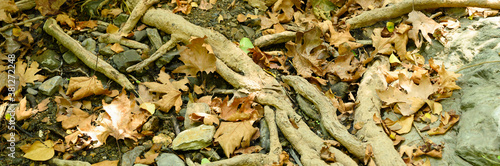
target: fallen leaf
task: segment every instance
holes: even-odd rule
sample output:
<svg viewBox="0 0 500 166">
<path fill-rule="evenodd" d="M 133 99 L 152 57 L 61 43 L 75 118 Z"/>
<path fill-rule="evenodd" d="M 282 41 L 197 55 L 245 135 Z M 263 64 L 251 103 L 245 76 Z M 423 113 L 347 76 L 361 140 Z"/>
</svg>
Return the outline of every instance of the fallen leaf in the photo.
<svg viewBox="0 0 500 166">
<path fill-rule="evenodd" d="M 338 76 L 342 81 L 346 82 L 350 82 L 358 80 L 363 74 L 364 73 L 366 69 L 359 60 L 355 57 L 354 53 L 350 52 L 348 54 L 341 56 L 337 57 L 334 62 L 335 63 L 328 63 L 325 73 L 332 73 Z"/>
<path fill-rule="evenodd" d="M 81 124 L 89 124 L 97 117 L 93 116 L 92 116 L 86 112 L 78 108 L 73 108 L 75 107 L 66 110 L 66 114 L 60 113 L 59 112 L 56 116 L 56 121 L 61 122 L 63 129 L 70 129 L 75 127 Z"/>
<path fill-rule="evenodd" d="M 113 24 L 110 24 L 107 26 L 106 33 L 111 34 L 118 33 L 119 29 L 119 27 L 118 27 Z"/>
<path fill-rule="evenodd" d="M 428 34 L 433 34 L 436 29 L 443 28 L 443 26 L 438 23 L 421 12 L 419 11 L 412 11 L 408 14 L 408 18 L 406 21 L 407 23 L 411 23 L 413 27 L 412 29 L 408 31 L 408 37 L 414 41 L 417 48 L 421 48 L 422 42 L 419 36 L 418 37 L 418 32 L 420 31 L 423 37 L 431 44 L 432 44 L 432 40 Z"/>
<path fill-rule="evenodd" d="M 241 22 L 239 23 L 244 22 L 245 22 L 247 18 L 248 17 L 244 15 L 240 13 L 241 14 L 238 14 L 237 18 L 238 22 Z"/>
<path fill-rule="evenodd" d="M 23 62 L 22 60 L 18 60 L 16 63 L 16 69 L 15 71 L 17 76 L 19 76 L 19 85 L 23 87 L 26 86 L 26 83 L 30 83 L 32 84 L 36 81 L 43 81 L 46 77 L 42 75 L 37 74 L 35 74 L 41 70 L 42 69 L 38 69 L 39 65 L 36 61 L 33 61 L 29 66 L 28 68 L 28 64 Z"/>
<path fill-rule="evenodd" d="M 252 92 L 249 96 L 240 98 L 235 98 L 232 103 L 228 106 L 228 97 L 225 98 L 220 107 L 221 111 L 220 116 L 220 118 L 226 121 L 241 121 L 250 120 L 248 121 L 252 123 L 251 124 L 260 118 L 260 116 L 257 110 L 253 109 L 252 106 L 253 100 L 255 96 Z"/>
<path fill-rule="evenodd" d="M 214 54 L 209 52 L 208 46 L 204 46 L 204 41 L 206 37 L 202 38 L 197 38 L 190 41 L 192 42 L 185 47 L 181 48 L 183 51 L 180 52 L 180 60 L 184 62 L 185 65 L 179 67 L 172 71 L 174 73 L 186 73 L 187 75 L 196 76 L 196 73 L 200 71 L 204 71 L 208 73 L 215 72 L 216 68 L 215 64 L 216 58 Z"/>
<path fill-rule="evenodd" d="M 206 125 L 215 125 L 213 124 L 219 125 L 219 119 L 217 115 L 215 115 L 204 113 L 193 113 L 188 116 L 189 118 L 190 119 L 196 122 L 202 122 Z"/>
<path fill-rule="evenodd" d="M 0 0 L 0 21 L 3 21 L 7 23 L 11 23 L 14 21 L 11 16 L 10 14 L 13 13 L 17 12 L 19 10 L 14 1 L 15 0 Z"/>
<path fill-rule="evenodd" d="M 363 46 L 362 44 L 354 42 L 356 40 L 355 39 L 350 33 L 348 28 L 340 32 L 337 32 L 334 28 L 331 22 L 328 26 L 329 26 L 329 28 L 330 36 L 328 40 L 331 46 L 332 45 L 333 45 L 338 48 L 339 48 L 339 53 L 341 55 L 343 55 L 350 51 Z M 342 47 L 343 46 L 348 48 L 344 48 L 345 51 L 340 51 L 340 48 L 338 47 Z"/>
<path fill-rule="evenodd" d="M 95 163 L 90 166 L 118 166 L 119 160 L 109 161 L 110 160 L 106 160 L 96 163 Z"/>
<path fill-rule="evenodd" d="M 181 97 L 182 93 L 178 90 L 183 87 L 177 87 L 171 82 L 170 81 L 170 77 L 169 75 L 165 73 L 165 68 L 162 68 L 159 75 L 159 77 L 157 80 L 161 83 L 155 82 L 145 82 L 141 84 L 144 85 L 149 88 L 149 91 L 164 94 L 161 99 L 161 100 L 155 102 L 155 104 L 160 107 L 159 108 L 161 111 L 168 112 L 174 105 L 175 107 L 176 112 L 180 111 L 182 103 L 182 101 Z"/>
<path fill-rule="evenodd" d="M 176 0 L 176 2 L 177 6 L 171 11 L 174 13 L 181 12 L 186 15 L 190 14 L 192 8 L 191 3 L 187 2 L 189 1 L 184 1 Z"/>
<path fill-rule="evenodd" d="M 52 15 L 57 14 L 60 8 L 66 1 L 67 0 L 35 0 L 36 6 L 35 8 L 44 16 L 48 15 Z"/>
<path fill-rule="evenodd" d="M 77 25 L 75 29 L 77 30 L 81 30 L 87 28 L 93 29 L 94 28 L 98 26 L 97 23 L 97 21 L 95 20 L 91 20 L 87 21 L 81 21 L 77 22 Z"/>
<path fill-rule="evenodd" d="M 15 112 L 16 116 L 16 120 L 19 121 L 29 118 L 33 114 L 32 109 L 27 110 L 26 105 L 26 103 L 27 101 L 25 96 L 19 103 L 19 105 L 16 109 Z"/>
<path fill-rule="evenodd" d="M 293 57 L 292 61 L 298 75 L 300 75 L 305 78 L 313 77 L 313 73 L 317 76 L 324 76 L 325 72 L 324 70 L 328 54 L 325 46 L 321 45 L 323 41 L 321 38 L 323 34 L 319 28 L 314 28 L 310 30 L 303 33 L 297 32 L 295 43 L 289 42 L 285 45 L 288 51 L 286 54 L 287 57 Z"/>
<path fill-rule="evenodd" d="M 225 155 L 229 158 L 236 148 L 244 148 L 249 146 L 252 137 L 255 133 L 259 131 L 258 128 L 253 127 L 250 122 L 246 121 L 240 122 L 221 122 L 219 127 L 214 136 L 215 140 L 214 141 L 215 143 L 219 143 L 224 151 Z"/>
<path fill-rule="evenodd" d="M 116 53 L 120 53 L 124 51 L 123 47 L 120 47 L 122 46 L 118 43 L 116 43 L 111 46 L 111 50 L 115 52 Z"/>
<path fill-rule="evenodd" d="M 74 28 L 76 26 L 74 22 L 74 19 L 68 16 L 68 15 L 64 13 L 62 14 L 58 14 L 56 18 L 56 21 L 60 22 L 62 26 L 63 25 L 67 25 L 72 28 Z"/>
<path fill-rule="evenodd" d="M 49 140 L 47 140 L 43 142 L 43 143 L 39 141 L 35 141 L 25 152 L 25 154 L 23 157 L 27 158 L 34 161 L 46 161 L 50 159 L 54 156 L 55 152 L 53 147 L 54 145 L 53 141 Z"/>
<path fill-rule="evenodd" d="M 206 1 L 208 0 L 201 0 L 200 3 L 199 8 L 203 10 L 208 10 L 212 8 L 213 8 L 212 4 L 208 2 Z"/>
<path fill-rule="evenodd" d="M 104 88 L 100 80 L 98 80 L 96 76 L 92 76 L 94 77 L 71 77 L 69 83 L 66 95 L 68 95 L 74 92 L 73 96 L 70 100 L 77 100 L 93 95 L 99 95 L 108 93 L 109 91 L 105 89 Z"/>
<path fill-rule="evenodd" d="M 260 152 L 263 148 L 261 146 L 257 145 L 256 146 L 252 146 L 244 148 L 241 148 L 235 151 L 234 150 L 234 154 L 247 154 L 256 153 Z"/>
<path fill-rule="evenodd" d="M 441 116 L 441 122 L 439 126 L 435 128 L 430 129 L 428 132 L 428 133 L 430 136 L 435 135 L 439 135 L 444 134 L 453 127 L 454 124 L 459 121 L 460 117 L 460 115 L 456 115 L 455 112 L 451 111 L 450 112 L 446 112 L 442 115 Z"/>
<path fill-rule="evenodd" d="M 123 12 L 123 10 L 119 8 L 114 8 L 112 9 L 104 9 L 101 11 L 101 15 L 105 17 L 109 15 L 112 15 L 113 17 L 113 18 L 117 16 Z"/>
</svg>

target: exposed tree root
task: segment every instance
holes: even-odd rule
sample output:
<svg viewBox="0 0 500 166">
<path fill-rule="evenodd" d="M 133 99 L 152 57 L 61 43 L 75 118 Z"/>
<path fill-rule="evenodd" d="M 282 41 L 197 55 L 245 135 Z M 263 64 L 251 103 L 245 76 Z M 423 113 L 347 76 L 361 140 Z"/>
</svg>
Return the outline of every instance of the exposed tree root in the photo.
<svg viewBox="0 0 500 166">
<path fill-rule="evenodd" d="M 268 35 L 262 36 L 256 39 L 255 38 L 254 45 L 257 47 L 263 47 L 268 46 L 274 44 L 284 43 L 295 39 L 296 33 L 297 32 L 286 31 L 284 32 Z"/>
<path fill-rule="evenodd" d="M 360 84 L 357 95 L 357 105 L 355 111 L 354 124 L 363 124 L 363 126 L 357 133 L 358 137 L 372 146 L 374 156 L 374 160 L 377 165 L 386 166 L 398 166 L 405 165 L 398 152 L 394 148 L 392 140 L 387 136 L 382 127 L 377 125 L 374 120 L 374 116 L 381 118 L 380 111 L 382 103 L 375 90 L 385 88 L 383 81 L 386 78 L 382 78 L 377 72 L 379 67 L 389 67 L 388 57 L 379 57 L 379 59 L 375 60 L 372 65 L 368 68 L 363 77 Z"/>
<path fill-rule="evenodd" d="M 6 30 L 15 26 L 18 26 L 33 22 L 39 20 L 41 20 L 45 18 L 45 16 L 39 16 L 31 19 L 16 23 L 7 25 L 0 28 L 0 32 L 2 32 Z"/>
<path fill-rule="evenodd" d="M 366 11 L 359 15 L 353 18 L 347 20 L 346 23 L 350 24 L 352 29 L 359 28 L 372 25 L 378 22 L 397 17 L 408 13 L 414 10 L 419 10 L 439 8 L 446 7 L 482 7 L 487 8 L 500 9 L 500 1 L 484 0 L 406 0 L 390 6 L 375 9 L 368 11 Z"/>
<path fill-rule="evenodd" d="M 139 63 L 129 67 L 125 70 L 128 72 L 137 71 L 141 70 L 159 58 L 164 54 L 175 46 L 179 41 L 178 36 L 177 38 L 175 34 L 172 34 L 170 40 L 164 44 L 154 53 L 149 58 L 145 59 Z"/>
<path fill-rule="evenodd" d="M 125 46 L 132 48 L 138 49 L 142 49 L 144 51 L 142 52 L 146 54 L 149 52 L 149 48 L 148 45 L 138 42 L 134 40 L 127 39 L 122 37 L 118 34 L 104 34 L 100 36 L 99 35 L 98 41 L 104 43 L 118 43 Z"/>
<path fill-rule="evenodd" d="M 360 159 L 364 159 L 366 145 L 359 140 L 354 136 L 347 131 L 347 128 L 338 121 L 336 113 L 336 109 L 328 98 L 320 91 L 313 85 L 303 78 L 298 76 L 283 76 L 282 78 L 284 82 L 293 87 L 295 91 L 313 103 L 319 111 L 321 115 L 321 122 L 330 135 L 343 145 L 354 155 Z"/>
<path fill-rule="evenodd" d="M 82 47 L 80 43 L 72 38 L 71 36 L 67 35 L 57 23 L 55 19 L 49 18 L 45 23 L 43 27 L 44 31 L 56 39 L 60 43 L 69 50 L 90 68 L 102 73 L 122 86 L 128 90 L 134 90 L 135 88 L 129 80 L 125 76 L 115 69 L 109 64 L 104 61 L 105 60 L 100 59 L 89 51 Z"/>
</svg>

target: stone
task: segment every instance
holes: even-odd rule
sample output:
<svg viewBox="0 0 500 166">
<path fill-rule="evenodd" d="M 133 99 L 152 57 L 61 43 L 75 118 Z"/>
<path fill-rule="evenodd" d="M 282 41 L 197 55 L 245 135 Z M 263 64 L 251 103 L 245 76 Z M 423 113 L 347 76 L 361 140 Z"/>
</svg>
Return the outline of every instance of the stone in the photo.
<svg viewBox="0 0 500 166">
<path fill-rule="evenodd" d="M 335 84 L 330 86 L 330 88 L 333 94 L 335 94 L 335 96 L 337 96 L 341 98 L 347 97 L 346 96 L 348 93 L 349 84 L 345 82 L 338 82 Z"/>
<path fill-rule="evenodd" d="M 28 90 L 27 91 L 29 94 L 36 95 L 38 94 L 38 91 L 30 87 L 26 89 Z"/>
<path fill-rule="evenodd" d="M 54 94 L 54 93 L 58 91 L 63 82 L 63 78 L 60 76 L 55 76 L 43 82 L 41 86 L 39 87 L 38 88 L 41 93 L 45 95 L 50 96 Z"/>
<path fill-rule="evenodd" d="M 61 63 L 60 59 L 60 55 L 53 50 L 47 49 L 40 55 L 33 58 L 36 61 L 43 67 L 47 67 L 48 69 L 53 70 L 59 68 L 59 67 Z"/>
<path fill-rule="evenodd" d="M 185 129 L 189 129 L 190 128 L 195 127 L 202 124 L 202 123 L 193 121 L 189 118 L 188 118 L 190 114 L 195 113 L 205 113 L 210 114 L 210 108 L 208 104 L 204 103 L 191 103 L 187 105 L 187 108 L 184 120 L 184 125 Z"/>
<path fill-rule="evenodd" d="M 183 160 L 176 155 L 172 153 L 162 153 L 154 160 L 156 160 L 156 164 L 159 166 L 185 166 L 185 164 Z"/>
<path fill-rule="evenodd" d="M 85 39 L 82 43 L 82 46 L 87 50 L 93 53 L 94 54 L 96 54 L 96 51 L 95 51 L 97 47 L 96 46 L 97 42 L 91 38 L 89 38 Z"/>
<path fill-rule="evenodd" d="M 111 48 L 111 46 L 107 46 L 103 47 L 103 48 L 99 50 L 99 54 L 105 56 L 110 56 L 115 54 L 115 53 Z"/>
<path fill-rule="evenodd" d="M 149 165 L 141 164 L 134 164 L 134 166 L 147 166 Z"/>
<path fill-rule="evenodd" d="M 117 27 L 121 27 L 122 24 L 126 22 L 129 16 L 130 15 L 125 14 L 121 13 L 123 14 L 119 14 L 114 20 L 113 18 L 113 24 L 117 26 Z"/>
<path fill-rule="evenodd" d="M 147 28 L 146 30 L 148 38 L 149 38 L 149 40 L 153 45 L 156 49 L 158 49 L 163 45 L 161 37 L 157 29 L 155 28 Z"/>
<path fill-rule="evenodd" d="M 155 61 L 156 66 L 159 68 L 160 68 L 169 63 L 173 60 L 175 56 L 179 55 L 179 51 L 172 51 L 170 52 L 169 52 L 160 57 L 159 59 Z"/>
<path fill-rule="evenodd" d="M 251 28 L 247 26 L 241 26 L 242 28 L 246 33 L 248 37 L 248 38 L 252 38 L 255 34 L 255 31 Z"/>
<path fill-rule="evenodd" d="M 207 147 L 212 144 L 212 140 L 215 133 L 215 127 L 210 125 L 200 125 L 200 126 L 188 129 L 181 132 L 174 139 L 172 143 L 172 149 L 177 150 L 187 151 L 188 150 L 198 150 Z"/>
<path fill-rule="evenodd" d="M 300 95 L 297 95 L 296 98 L 298 104 L 301 110 L 309 117 L 315 120 L 320 120 L 321 117 L 316 108 L 311 102 L 304 98 Z"/>
<path fill-rule="evenodd" d="M 134 32 L 134 40 L 139 42 L 146 38 L 147 34 L 148 33 L 144 30 L 140 31 L 138 31 Z"/>
<path fill-rule="evenodd" d="M 117 54 L 112 57 L 113 61 L 116 66 L 117 69 L 122 72 L 126 72 L 126 68 L 139 62 L 142 61 L 142 60 L 139 54 L 134 50 L 128 50 Z"/>
<path fill-rule="evenodd" d="M 70 51 L 66 51 L 68 52 L 64 53 L 62 57 L 63 57 L 64 62 L 68 64 L 69 65 L 73 65 L 79 61 L 79 59 Z"/>
<path fill-rule="evenodd" d="M 236 32 L 234 36 L 235 40 L 240 41 L 244 36 L 245 38 L 244 32 L 243 34 L 242 30 L 240 30 Z"/>
<path fill-rule="evenodd" d="M 63 166 L 90 166 L 92 165 L 88 162 L 81 161 L 75 160 L 64 160 L 55 158 L 54 157 L 51 161 L 52 164 L 50 165 Z"/>
</svg>

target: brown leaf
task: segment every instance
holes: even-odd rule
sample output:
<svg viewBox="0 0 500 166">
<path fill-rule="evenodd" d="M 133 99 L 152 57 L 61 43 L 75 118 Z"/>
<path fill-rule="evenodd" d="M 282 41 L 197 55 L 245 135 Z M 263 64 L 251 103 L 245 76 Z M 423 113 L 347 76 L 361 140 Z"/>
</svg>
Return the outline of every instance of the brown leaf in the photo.
<svg viewBox="0 0 500 166">
<path fill-rule="evenodd" d="M 149 91 L 154 92 L 156 92 L 164 94 L 161 99 L 161 100 L 155 102 L 155 104 L 159 107 L 161 111 L 168 112 L 174 105 L 175 107 L 176 112 L 180 111 L 180 109 L 182 105 L 182 101 L 181 97 L 182 93 L 178 90 L 183 87 L 175 87 L 173 83 L 169 81 L 170 77 L 170 76 L 164 72 L 165 68 L 162 68 L 160 72 L 159 77 L 157 80 L 162 83 L 152 82 L 147 82 L 141 83 L 150 89 L 149 90 Z"/>
<path fill-rule="evenodd" d="M 312 76 L 313 72 L 317 76 L 324 76 L 325 72 L 324 71 L 326 60 L 325 60 L 328 56 L 325 46 L 321 45 L 323 41 L 321 38 L 323 34 L 319 28 L 314 28 L 310 30 L 303 33 L 299 32 L 297 33 L 295 41 L 297 43 L 288 42 L 285 47 L 287 48 L 288 52 L 286 53 L 287 57 L 293 57 L 292 61 L 297 73 L 305 78 L 314 77 Z"/>
<path fill-rule="evenodd" d="M 90 166 L 118 166 L 119 160 L 109 161 L 110 160 L 106 160 L 96 163 L 95 163 Z"/>
<path fill-rule="evenodd" d="M 83 28 L 88 28 L 93 29 L 93 28 L 98 26 L 97 23 L 97 21 L 95 20 L 90 20 L 88 21 L 81 21 L 77 22 L 77 25 L 75 29 L 78 30 L 85 29 Z"/>
<path fill-rule="evenodd" d="M 26 86 L 26 83 L 32 83 L 32 84 L 36 81 L 43 81 L 46 77 L 42 75 L 37 74 L 35 74 L 41 70 L 42 69 L 38 69 L 39 65 L 36 61 L 33 61 L 29 67 L 28 68 L 28 64 L 23 62 L 22 60 L 18 60 L 16 63 L 16 69 L 15 71 L 17 76 L 19 76 L 19 85 L 24 86 L 22 87 Z"/>
<path fill-rule="evenodd" d="M 70 93 L 75 92 L 71 100 L 77 100 L 93 95 L 99 95 L 108 93 L 109 91 L 105 89 L 104 88 L 100 80 L 98 80 L 96 76 L 92 76 L 94 77 L 71 77 L 69 83 L 68 88 L 66 94 L 67 95 L 72 94 Z"/>
<path fill-rule="evenodd" d="M 229 106 L 228 103 L 228 97 L 225 98 L 220 107 L 221 109 L 220 118 L 226 121 L 243 121 L 248 120 L 253 124 L 256 120 L 260 118 L 260 116 L 257 110 L 253 109 L 252 106 L 253 100 L 255 96 L 252 92 L 249 96 L 235 99 L 233 101 Z"/>
<path fill-rule="evenodd" d="M 249 146 L 251 139 L 256 132 L 258 132 L 258 128 L 253 127 L 250 122 L 246 121 L 240 122 L 221 122 L 221 124 L 214 136 L 215 139 L 214 142 L 219 143 L 224 151 L 225 155 L 229 158 L 234 151 L 238 147 L 244 148 Z"/>
<path fill-rule="evenodd" d="M 334 63 L 328 63 L 325 73 L 332 73 L 338 76 L 342 81 L 349 82 L 355 81 L 359 79 L 362 76 L 366 69 L 362 64 L 355 56 L 352 52 L 350 52 L 346 55 L 337 57 Z"/>
<path fill-rule="evenodd" d="M 449 111 L 451 112 L 444 112 L 444 115 L 441 115 L 441 122 L 439 126 L 435 128 L 430 129 L 428 132 L 429 135 L 439 135 L 444 134 L 453 127 L 454 124 L 459 121 L 460 117 L 460 115 L 456 115 L 454 111 Z"/>
<path fill-rule="evenodd" d="M 418 37 L 418 32 L 420 31 L 422 35 L 428 42 L 432 44 L 432 40 L 428 34 L 433 34 L 436 29 L 443 28 L 440 24 L 436 22 L 432 19 L 426 16 L 426 15 L 419 11 L 413 11 L 408 14 L 408 18 L 405 22 L 411 23 L 413 27 L 412 29 L 408 31 L 408 37 L 414 41 L 417 48 L 420 48 L 422 44 L 422 40 L 421 42 L 419 35 Z"/>
<path fill-rule="evenodd" d="M 34 161 L 46 161 L 50 159 L 54 156 L 55 152 L 53 147 L 54 145 L 53 141 L 49 140 L 45 141 L 43 143 L 39 141 L 35 141 L 26 151 L 23 152 L 27 153 L 22 156 L 24 157 Z"/>
<path fill-rule="evenodd" d="M 64 114 L 58 113 L 56 116 L 56 121 L 61 122 L 63 129 L 70 129 L 75 127 L 79 125 L 90 125 L 91 121 L 92 121 L 97 117 L 89 115 L 88 113 L 78 108 L 72 108 L 65 111 L 68 113 Z"/>
<path fill-rule="evenodd" d="M 40 11 L 40 13 L 44 16 L 48 15 L 52 15 L 57 14 L 60 8 L 66 1 L 67 0 L 35 0 L 36 6 L 35 8 Z"/>
<path fill-rule="evenodd" d="M 238 22 L 241 22 L 239 23 L 244 22 L 245 22 L 247 18 L 247 16 L 240 13 L 241 14 L 238 14 L 237 18 Z"/>
<path fill-rule="evenodd" d="M 119 29 L 119 27 L 118 27 L 113 24 L 110 24 L 107 26 L 106 33 L 111 34 L 118 33 Z"/>
<path fill-rule="evenodd" d="M 10 13 L 14 13 L 18 11 L 19 10 L 14 1 L 15 0 L 0 0 L 0 21 L 3 21 L 7 23 L 11 23 L 14 21 L 11 16 Z"/>
<path fill-rule="evenodd" d="M 212 4 L 208 2 L 206 1 L 208 0 L 201 0 L 200 3 L 199 8 L 203 10 L 208 10 L 212 8 L 213 8 Z"/>
<path fill-rule="evenodd" d="M 204 41 L 206 37 L 202 38 L 198 38 L 191 40 L 191 43 L 187 45 L 187 49 L 186 47 L 180 48 L 184 50 L 181 51 L 179 59 L 184 62 L 185 65 L 177 68 L 171 72 L 176 73 L 186 73 L 187 75 L 196 76 L 196 73 L 200 71 L 204 71 L 208 73 L 215 72 L 216 68 L 215 64 L 216 58 L 214 54 L 209 52 L 206 45 L 204 47 Z"/>
<path fill-rule="evenodd" d="M 256 146 L 252 146 L 244 148 L 241 148 L 233 152 L 236 154 L 247 154 L 256 153 L 260 152 L 263 148 L 261 146 L 257 145 Z"/>
<path fill-rule="evenodd" d="M 58 14 L 56 18 L 56 22 L 57 21 L 63 25 L 67 25 L 72 28 L 76 27 L 75 26 L 74 19 L 68 16 L 68 15 L 64 13 L 62 14 Z"/>
<path fill-rule="evenodd" d="M 352 50 L 363 46 L 362 44 L 354 42 L 355 40 L 355 38 L 351 36 L 350 31 L 349 33 L 349 28 L 346 29 L 341 32 L 337 32 L 334 28 L 332 24 L 330 22 L 329 27 L 330 37 L 329 39 L 330 45 L 333 45 L 338 48 L 342 46 L 345 42 L 346 43 L 348 44 L 346 46 L 349 48 L 345 50 L 347 51 L 339 52 L 340 55 L 342 55 Z"/>
<path fill-rule="evenodd" d="M 124 51 L 123 47 L 120 47 L 122 46 L 118 43 L 116 43 L 111 46 L 111 50 L 115 52 L 116 53 L 120 53 Z"/>
<path fill-rule="evenodd" d="M 16 116 L 16 120 L 19 121 L 29 118 L 33 114 L 32 109 L 27 110 L 26 105 L 26 103 L 27 101 L 25 96 L 19 103 L 19 106 L 17 107 L 15 112 Z"/>
<path fill-rule="evenodd" d="M 219 125 L 219 119 L 217 115 L 215 115 L 204 113 L 193 113 L 189 115 L 189 119 L 190 119 L 196 122 L 202 122 L 206 125 L 212 125 L 214 124 Z"/>
<path fill-rule="evenodd" d="M 176 0 L 176 2 L 177 6 L 171 11 L 174 13 L 181 12 L 186 15 L 190 14 L 192 7 L 190 3 L 187 2 L 189 1 L 184 1 Z"/>
</svg>

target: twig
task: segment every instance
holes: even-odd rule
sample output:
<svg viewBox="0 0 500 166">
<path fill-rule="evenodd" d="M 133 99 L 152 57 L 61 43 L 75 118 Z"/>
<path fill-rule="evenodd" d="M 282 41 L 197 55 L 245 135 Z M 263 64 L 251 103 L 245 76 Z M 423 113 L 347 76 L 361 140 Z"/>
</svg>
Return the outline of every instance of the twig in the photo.
<svg viewBox="0 0 500 166">
<path fill-rule="evenodd" d="M 135 89 L 131 82 L 125 76 L 115 69 L 109 64 L 102 60 L 97 61 L 98 57 L 97 57 L 89 51 L 82 47 L 79 42 L 75 40 L 70 36 L 65 33 L 57 23 L 55 19 L 49 18 L 45 23 L 43 27 L 44 31 L 58 40 L 58 42 L 70 50 L 76 56 L 89 67 L 97 71 L 102 73 L 119 84 L 123 87 L 129 90 L 135 90 Z"/>
<path fill-rule="evenodd" d="M 284 32 L 279 33 L 268 35 L 267 35 L 257 38 L 254 42 L 254 46 L 259 47 L 259 48 L 262 47 L 268 46 L 274 44 L 284 43 L 295 39 L 296 33 L 297 32 L 286 31 Z"/>
<path fill-rule="evenodd" d="M 149 49 L 148 45 L 138 42 L 137 41 L 124 38 L 123 38 L 116 33 L 117 34 L 104 34 L 98 37 L 99 42 L 104 43 L 118 43 L 120 44 L 131 48 L 142 49 L 145 54 L 149 53 Z"/>
<path fill-rule="evenodd" d="M 466 66 L 461 68 L 455 72 L 458 72 L 465 69 L 481 65 L 489 63 L 493 63 L 500 62 L 500 60 L 497 60 L 493 61 L 488 61 L 475 64 Z"/>
<path fill-rule="evenodd" d="M 141 70 L 159 58 L 164 54 L 171 49 L 179 42 L 178 38 L 174 35 L 171 35 L 172 38 L 167 42 L 160 47 L 155 53 L 148 58 L 142 61 L 141 62 L 127 68 L 126 71 L 128 72 L 137 71 Z"/>
<path fill-rule="evenodd" d="M 2 32 L 6 30 L 15 26 L 18 26 L 33 22 L 39 20 L 43 19 L 46 17 L 44 16 L 40 16 L 27 20 L 17 23 L 7 25 L 0 28 L 0 32 Z"/>
</svg>

